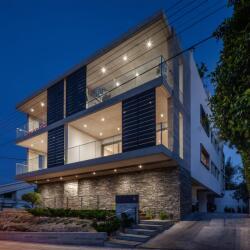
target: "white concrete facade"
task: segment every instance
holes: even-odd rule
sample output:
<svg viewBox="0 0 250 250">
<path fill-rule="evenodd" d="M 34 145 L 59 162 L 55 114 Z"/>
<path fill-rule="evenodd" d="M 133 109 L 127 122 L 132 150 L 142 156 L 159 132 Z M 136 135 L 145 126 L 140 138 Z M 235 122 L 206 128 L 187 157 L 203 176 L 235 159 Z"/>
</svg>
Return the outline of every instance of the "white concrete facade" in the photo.
<svg viewBox="0 0 250 250">
<path fill-rule="evenodd" d="M 190 110 L 191 120 L 191 175 L 194 181 L 198 183 L 200 187 L 217 195 L 221 195 L 223 192 L 223 179 L 224 181 L 223 174 L 223 144 L 221 141 L 217 147 L 212 143 L 211 136 L 211 131 L 207 134 L 201 123 L 201 105 L 203 109 L 208 116 L 211 114 L 211 111 L 208 104 L 208 95 L 205 90 L 202 81 L 200 77 L 192 54 L 190 54 L 191 96 L 191 106 Z M 200 155 L 201 149 L 201 145 L 203 146 L 209 155 L 209 163 L 207 167 L 202 164 Z M 195 202 L 199 199 L 198 194 L 198 190 L 194 186 L 193 191 L 193 202 Z M 217 167 L 219 171 L 217 175 L 213 174 L 212 165 Z M 203 203 L 202 207 L 202 211 L 206 211 Z M 203 196 L 202 200 L 206 200 L 204 197 L 205 193 L 199 196 Z"/>
</svg>

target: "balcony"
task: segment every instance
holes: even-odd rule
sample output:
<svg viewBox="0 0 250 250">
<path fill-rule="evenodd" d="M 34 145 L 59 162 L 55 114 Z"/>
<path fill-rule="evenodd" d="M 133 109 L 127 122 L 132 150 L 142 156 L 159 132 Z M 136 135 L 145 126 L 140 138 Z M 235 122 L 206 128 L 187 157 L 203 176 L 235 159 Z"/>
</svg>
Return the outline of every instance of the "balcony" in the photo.
<svg viewBox="0 0 250 250">
<path fill-rule="evenodd" d="M 27 161 L 19 163 L 16 164 L 16 175 L 20 175 L 25 173 L 32 172 L 47 168 L 47 155 L 41 155 L 34 158 L 30 159 Z"/>
<path fill-rule="evenodd" d="M 91 142 L 71 147 L 65 150 L 65 164 L 80 162 L 98 158 L 102 158 L 114 155 L 123 154 L 122 147 L 122 137 L 120 134 L 115 136 L 107 138 L 101 141 L 100 140 L 92 141 Z M 36 157 L 31 159 L 26 162 L 18 163 L 16 165 L 16 175 L 21 175 L 26 173 L 33 172 L 47 168 L 46 162 L 47 158 L 47 155 Z M 173 146 L 172 143 L 172 132 L 168 128 L 166 123 L 160 123 L 156 125 L 156 145 L 162 145 L 171 151 Z"/>
<path fill-rule="evenodd" d="M 152 60 L 148 61 L 133 69 L 126 72 L 126 73 L 122 74 L 115 78 L 105 83 L 93 88 L 92 86 L 87 87 L 87 99 L 86 108 L 89 108 L 128 91 L 146 83 L 157 78 L 161 76 L 166 80 L 167 76 L 167 68 L 166 63 L 162 55 Z"/>
</svg>

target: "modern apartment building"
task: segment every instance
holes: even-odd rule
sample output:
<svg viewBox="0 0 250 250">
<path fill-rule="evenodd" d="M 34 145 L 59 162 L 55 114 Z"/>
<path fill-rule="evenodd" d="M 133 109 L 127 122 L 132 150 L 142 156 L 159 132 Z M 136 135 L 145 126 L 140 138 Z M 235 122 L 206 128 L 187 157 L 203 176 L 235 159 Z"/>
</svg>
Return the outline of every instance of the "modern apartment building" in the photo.
<svg viewBox="0 0 250 250">
<path fill-rule="evenodd" d="M 198 202 L 200 211 L 205 211 L 208 202 L 223 192 L 223 159 L 222 146 L 211 132 L 206 119 L 210 112 L 207 103 L 207 96 L 197 70 L 191 52 L 174 56 L 182 50 L 173 29 L 168 24 L 163 12 L 160 12 L 128 32 L 108 46 L 88 58 L 71 70 L 50 83 L 17 105 L 17 109 L 27 115 L 27 124 L 22 128 L 17 128 L 17 145 L 27 148 L 27 162 L 16 164 L 17 179 L 37 184 L 46 206 L 57 207 L 114 209 L 116 194 L 138 194 L 140 210 L 156 213 L 163 211 L 172 214 L 178 220 L 192 211 L 192 205 Z"/>
</svg>

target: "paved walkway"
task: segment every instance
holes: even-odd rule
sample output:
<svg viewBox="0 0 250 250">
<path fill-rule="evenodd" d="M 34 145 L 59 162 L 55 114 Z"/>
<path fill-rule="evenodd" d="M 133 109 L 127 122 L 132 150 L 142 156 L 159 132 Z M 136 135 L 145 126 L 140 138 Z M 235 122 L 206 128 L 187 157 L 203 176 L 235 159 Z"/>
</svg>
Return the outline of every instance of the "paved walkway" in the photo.
<svg viewBox="0 0 250 250">
<path fill-rule="evenodd" d="M 146 243 L 140 247 L 172 250 L 250 250 L 250 218 L 248 215 L 232 214 L 203 214 L 195 218 L 177 223 L 171 229 L 164 232 Z"/>
<path fill-rule="evenodd" d="M 184 250 L 250 250 L 250 217 L 246 215 L 228 214 L 227 215 L 221 214 L 205 214 L 195 218 L 177 223 L 170 229 L 162 233 L 145 244 L 140 246 L 140 248 L 147 249 Z M 0 250 L 98 250 L 109 249 L 111 248 L 91 247 L 64 246 L 58 245 L 36 244 L 4 241 L 0 241 Z"/>
</svg>

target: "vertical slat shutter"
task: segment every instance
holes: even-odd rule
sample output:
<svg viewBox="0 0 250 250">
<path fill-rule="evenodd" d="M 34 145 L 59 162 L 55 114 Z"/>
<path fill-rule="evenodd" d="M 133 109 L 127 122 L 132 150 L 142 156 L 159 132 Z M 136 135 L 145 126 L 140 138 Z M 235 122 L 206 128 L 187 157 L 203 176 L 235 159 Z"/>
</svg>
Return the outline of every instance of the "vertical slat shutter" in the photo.
<svg viewBox="0 0 250 250">
<path fill-rule="evenodd" d="M 123 101 L 122 106 L 122 124 L 123 122 L 122 129 L 123 133 L 122 136 L 123 152 L 134 150 L 146 147 L 154 146 L 156 143 L 156 121 L 155 106 L 156 108 L 155 99 L 155 89 L 151 89 L 149 90 Z"/>
<path fill-rule="evenodd" d="M 57 127 L 49 131 L 48 132 L 48 168 L 57 166 L 62 165 L 64 165 L 64 125 Z"/>
<path fill-rule="evenodd" d="M 80 111 L 85 109 L 86 107 L 86 66 L 83 67 L 76 71 L 66 78 L 66 116 L 69 116 Z"/>
<path fill-rule="evenodd" d="M 48 125 L 60 120 L 62 120 L 64 117 L 64 82 L 63 80 L 52 86 L 53 87 L 48 88 L 47 95 L 47 101 L 48 105 L 47 110 L 47 121 Z"/>
</svg>

